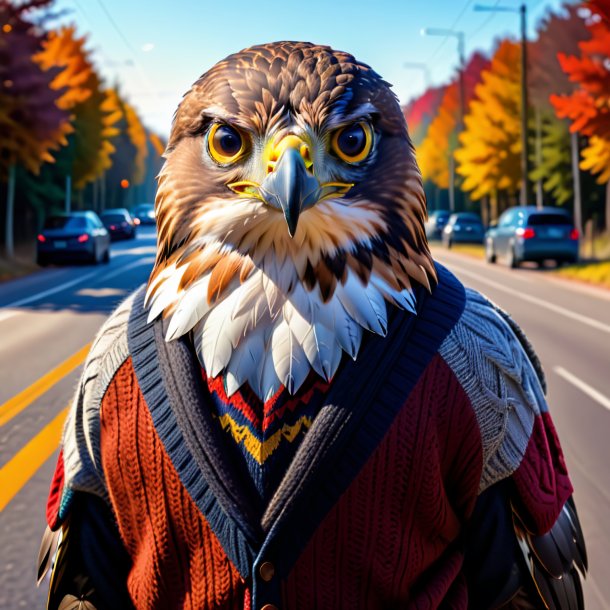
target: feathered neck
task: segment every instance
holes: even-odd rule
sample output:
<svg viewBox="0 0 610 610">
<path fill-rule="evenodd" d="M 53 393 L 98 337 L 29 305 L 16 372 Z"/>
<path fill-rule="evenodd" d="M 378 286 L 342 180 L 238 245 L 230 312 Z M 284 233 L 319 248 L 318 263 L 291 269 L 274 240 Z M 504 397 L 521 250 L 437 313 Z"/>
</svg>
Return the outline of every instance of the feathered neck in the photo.
<svg viewBox="0 0 610 610">
<path fill-rule="evenodd" d="M 208 269 L 197 281 L 185 281 L 185 274 L 189 274 L 189 264 L 167 266 L 151 283 L 147 293 L 150 322 L 163 312 L 170 318 L 166 335 L 167 342 L 190 332 L 200 362 L 209 376 L 224 375 L 227 394 L 231 395 L 247 382 L 261 400 L 266 401 L 283 386 L 292 394 L 296 393 L 312 369 L 328 382 L 335 374 L 344 352 L 356 359 L 365 330 L 384 336 L 387 330 L 387 302 L 415 313 L 415 298 L 411 288 L 397 289 L 373 267 L 366 285 L 353 268 L 346 267 L 330 298 L 325 299 L 317 285 L 312 291 L 303 284 L 296 264 L 288 255 L 280 259 L 271 248 L 255 267 L 251 261 L 240 260 L 241 271 L 231 263 L 233 252 L 217 242 L 215 259 L 227 268 L 220 278 L 217 268 Z M 224 282 L 223 290 L 218 289 L 216 284 Z M 247 278 L 242 272 L 247 267 Z"/>
</svg>

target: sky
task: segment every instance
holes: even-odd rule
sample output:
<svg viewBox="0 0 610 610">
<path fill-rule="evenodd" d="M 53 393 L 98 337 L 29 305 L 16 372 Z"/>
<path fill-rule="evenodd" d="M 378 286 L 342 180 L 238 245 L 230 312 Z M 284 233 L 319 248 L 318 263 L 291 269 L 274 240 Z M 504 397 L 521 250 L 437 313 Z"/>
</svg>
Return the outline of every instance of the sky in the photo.
<svg viewBox="0 0 610 610">
<path fill-rule="evenodd" d="M 475 12 L 474 7 L 478 4 L 518 9 L 520 0 L 310 0 L 306 2 L 233 0 L 58 0 L 54 6 L 63 14 L 56 23 L 77 25 L 78 34 L 88 34 L 88 46 L 101 73 L 109 85 L 118 83 L 124 95 L 138 110 L 146 126 L 165 137 L 169 134 L 173 114 L 182 96 L 200 75 L 229 54 L 251 45 L 279 40 L 304 40 L 327 45 L 350 53 L 371 66 L 389 82 L 403 104 L 425 90 L 424 70 L 404 67 L 407 62 L 424 63 L 427 67 L 431 84 L 441 84 L 449 79 L 458 66 L 457 39 L 449 37 L 420 35 L 422 28 L 447 28 L 464 32 L 467 55 L 478 49 L 489 53 L 498 37 L 519 37 L 519 15 L 515 12 Z M 528 36 L 535 36 L 535 26 L 549 10 L 560 10 L 561 0 L 528 0 Z"/>
</svg>

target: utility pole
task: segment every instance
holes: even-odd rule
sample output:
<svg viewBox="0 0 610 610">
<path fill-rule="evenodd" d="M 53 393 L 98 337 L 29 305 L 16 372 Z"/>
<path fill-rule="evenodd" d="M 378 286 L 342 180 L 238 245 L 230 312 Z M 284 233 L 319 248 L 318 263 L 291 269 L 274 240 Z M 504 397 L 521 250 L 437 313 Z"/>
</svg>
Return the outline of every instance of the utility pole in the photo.
<svg viewBox="0 0 610 610">
<path fill-rule="evenodd" d="M 524 1 L 518 9 L 511 7 L 474 5 L 474 11 L 497 12 L 511 12 L 520 14 L 521 46 L 521 159 L 521 166 L 522 180 L 520 194 L 520 205 L 527 205 L 529 197 L 529 160 L 528 127 L 528 102 L 527 79 L 527 7 Z"/>
<path fill-rule="evenodd" d="M 466 108 L 465 81 L 464 82 L 465 59 L 465 45 L 464 32 L 450 29 L 438 28 L 425 28 L 420 31 L 423 36 L 434 36 L 453 37 L 457 39 L 457 46 L 459 62 L 459 101 L 460 105 L 459 122 L 456 137 L 464 130 L 464 119 Z M 450 209 L 453 213 L 456 207 L 455 190 L 455 150 L 449 150 L 449 197 Z"/>
</svg>

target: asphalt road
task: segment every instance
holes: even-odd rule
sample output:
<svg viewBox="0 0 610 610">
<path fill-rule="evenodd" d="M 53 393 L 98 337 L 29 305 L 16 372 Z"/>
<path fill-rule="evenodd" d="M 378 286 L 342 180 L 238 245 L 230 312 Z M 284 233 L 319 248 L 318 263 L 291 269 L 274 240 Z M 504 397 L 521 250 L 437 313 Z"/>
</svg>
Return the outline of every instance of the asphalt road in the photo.
<svg viewBox="0 0 610 610">
<path fill-rule="evenodd" d="M 0 507 L 6 504 L 0 515 L 0 609 L 44 608 L 45 591 L 35 589 L 35 561 L 44 524 L 44 505 L 56 458 L 57 437 L 61 424 L 61 418 L 76 385 L 85 348 L 111 310 L 134 289 L 146 280 L 154 258 L 155 237 L 152 229 L 144 229 L 136 240 L 113 244 L 110 265 L 53 268 L 0 286 Z M 483 292 L 509 312 L 525 330 L 539 354 L 547 372 L 549 405 L 560 435 L 576 491 L 576 500 L 587 539 L 591 570 L 585 586 L 587 608 L 595 610 L 610 608 L 610 521 L 606 516 L 610 500 L 610 444 L 608 440 L 610 425 L 610 292 L 596 291 L 549 279 L 544 272 L 529 270 L 510 271 L 500 266 L 492 266 L 438 249 L 434 254 L 467 284 Z"/>
<path fill-rule="evenodd" d="M 0 508 L 10 499 L 0 516 L 0 609 L 43 608 L 46 598 L 45 587 L 35 587 L 35 565 L 41 536 L 45 526 L 44 507 L 57 456 L 57 435 L 61 428 L 61 414 L 70 401 L 78 380 L 87 345 L 92 339 L 103 322 L 121 300 L 147 280 L 154 260 L 156 237 L 153 227 L 141 227 L 137 239 L 112 243 L 110 264 L 50 268 L 0 286 Z M 14 496 L 16 482 L 24 485 Z M 15 396 L 22 399 L 9 403 Z"/>
</svg>

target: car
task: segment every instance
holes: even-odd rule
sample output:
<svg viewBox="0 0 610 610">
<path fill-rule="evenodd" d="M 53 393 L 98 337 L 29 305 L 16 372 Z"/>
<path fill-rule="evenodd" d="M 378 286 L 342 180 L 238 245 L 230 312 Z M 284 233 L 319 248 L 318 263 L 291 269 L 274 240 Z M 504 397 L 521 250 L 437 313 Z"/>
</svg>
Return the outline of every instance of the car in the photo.
<svg viewBox="0 0 610 610">
<path fill-rule="evenodd" d="M 480 216 L 474 213 L 466 212 L 460 212 L 451 215 L 443 229 L 442 234 L 442 239 L 444 247 L 451 248 L 454 243 L 472 243 L 479 244 L 483 243 L 485 232 Z"/>
<path fill-rule="evenodd" d="M 103 223 L 109 232 L 111 239 L 113 240 L 134 238 L 136 235 L 136 223 L 127 209 L 124 208 L 106 209 L 100 216 Z"/>
<path fill-rule="evenodd" d="M 425 229 L 427 240 L 440 240 L 442 237 L 442 231 L 448 220 L 450 215 L 450 212 L 446 210 L 434 210 L 429 214 L 428 219 L 425 223 Z"/>
<path fill-rule="evenodd" d="M 509 209 L 500 216 L 497 224 L 489 229 L 485 238 L 485 257 L 488 263 L 495 263 L 499 257 L 504 258 L 509 267 L 514 268 L 524 261 L 534 261 L 541 265 L 545 260 L 552 259 L 558 264 L 577 262 L 579 253 L 579 232 L 575 227 L 569 213 L 561 208 L 553 207 L 517 206 Z"/>
<path fill-rule="evenodd" d="M 155 216 L 154 204 L 144 203 L 138 205 L 133 208 L 132 212 L 132 216 L 139 221 L 139 224 L 144 225 L 155 225 L 156 221 Z"/>
<path fill-rule="evenodd" d="M 36 260 L 39 265 L 45 266 L 51 263 L 63 262 L 86 261 L 96 264 L 100 262 L 108 262 L 110 258 L 110 236 L 100 219 L 94 211 L 85 211 L 51 216 L 46 219 L 42 230 L 37 237 L 37 249 Z"/>
</svg>

